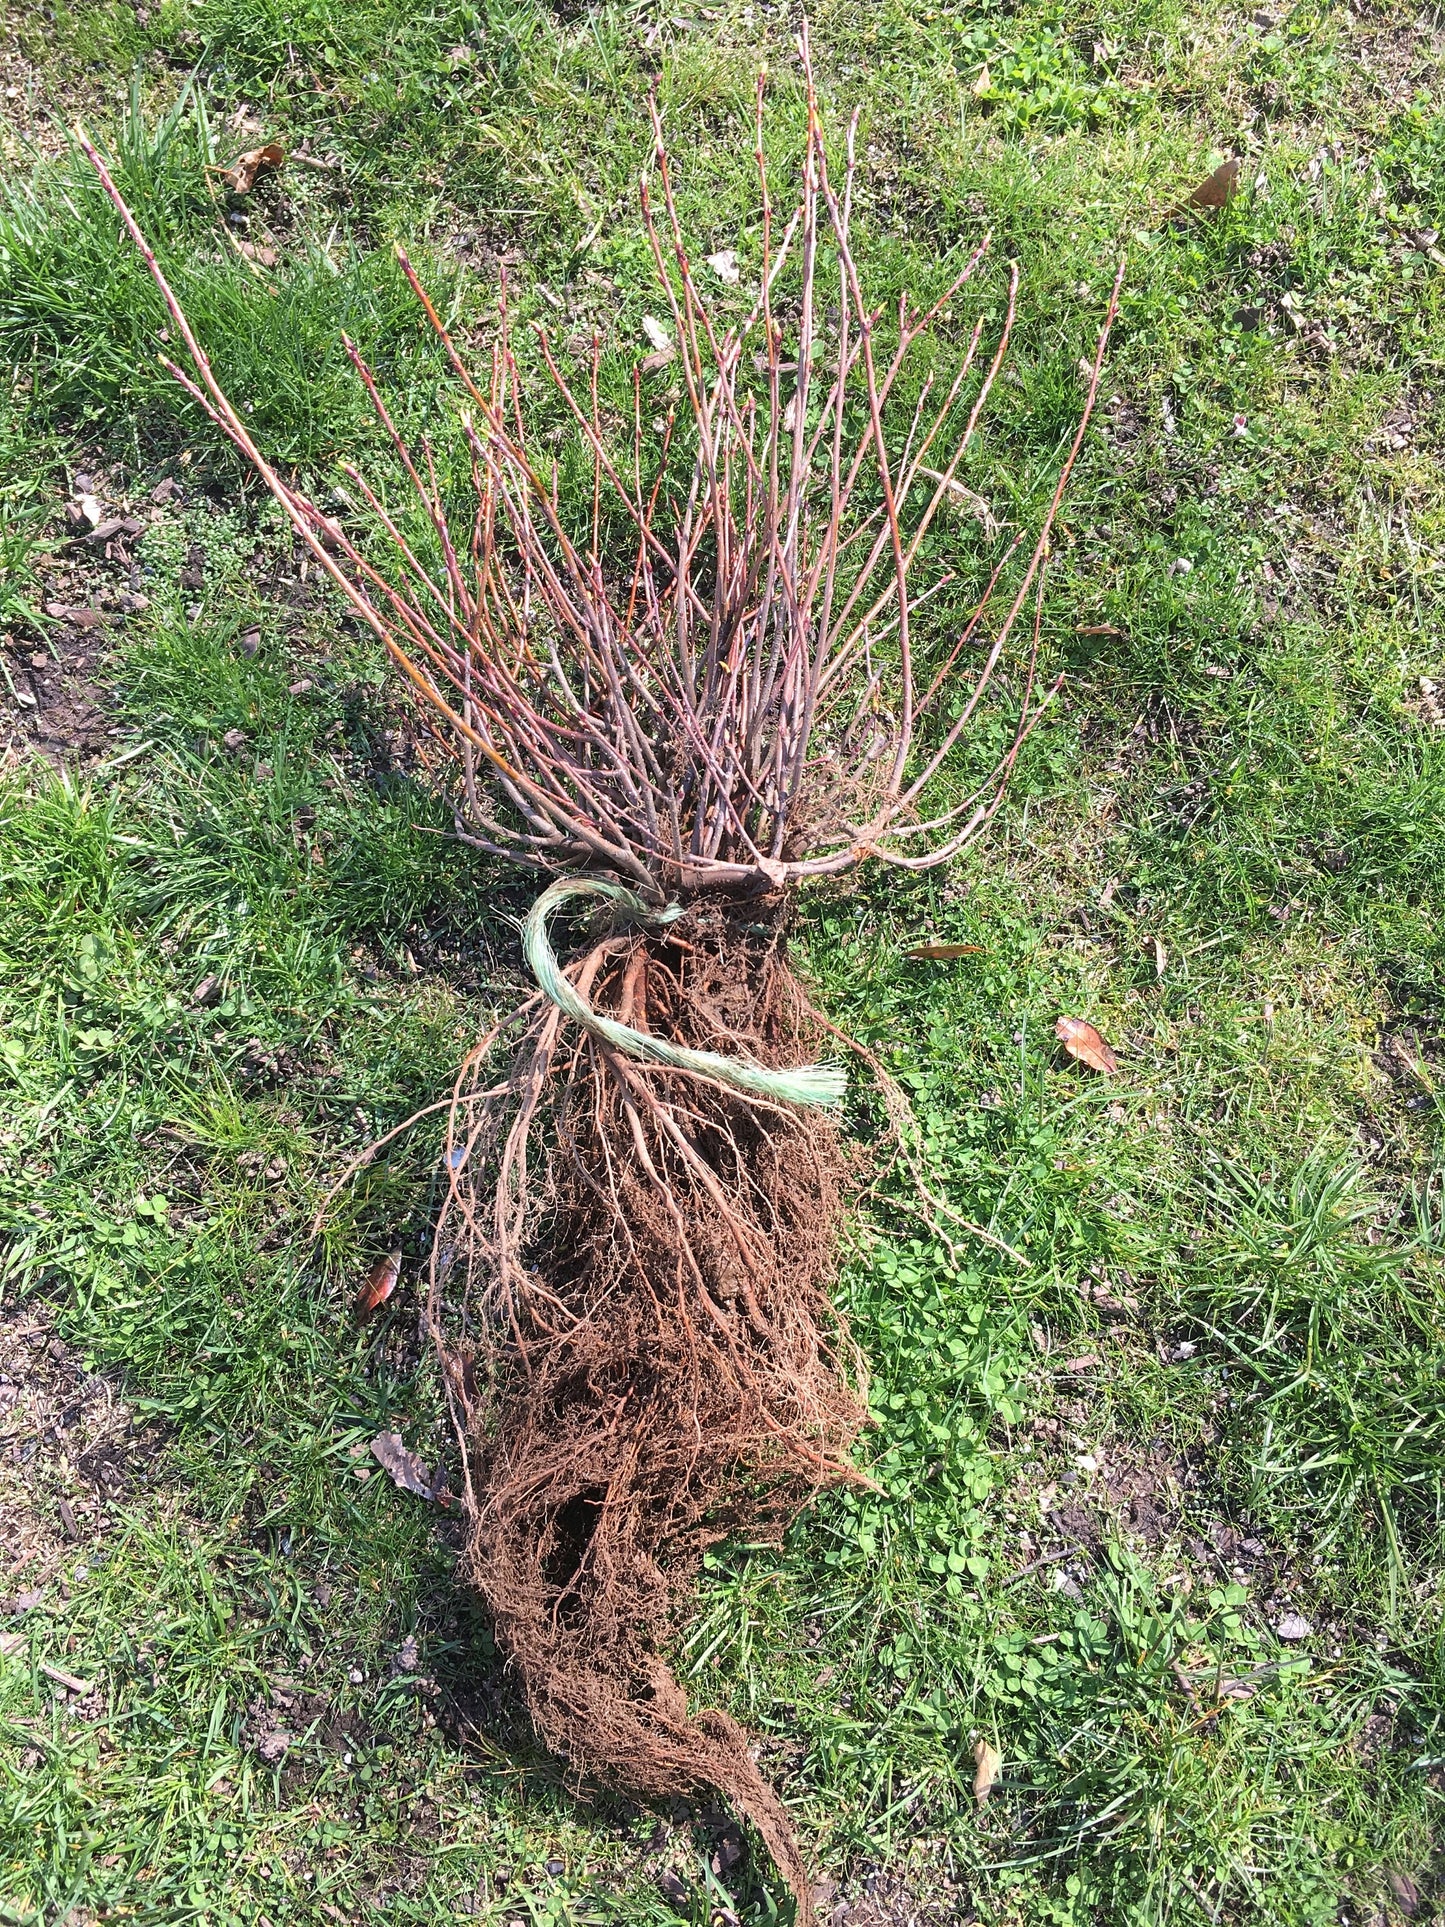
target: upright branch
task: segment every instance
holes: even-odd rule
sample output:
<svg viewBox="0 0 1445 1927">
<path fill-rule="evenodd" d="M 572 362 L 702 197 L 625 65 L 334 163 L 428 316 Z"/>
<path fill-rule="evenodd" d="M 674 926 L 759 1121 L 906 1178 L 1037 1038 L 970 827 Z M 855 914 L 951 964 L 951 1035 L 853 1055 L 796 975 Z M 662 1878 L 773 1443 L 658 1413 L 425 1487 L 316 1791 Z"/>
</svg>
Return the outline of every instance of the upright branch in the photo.
<svg viewBox="0 0 1445 1927">
<path fill-rule="evenodd" d="M 600 391 L 598 341 L 585 380 L 571 378 L 541 328 L 536 346 L 593 470 L 589 518 L 580 533 L 564 511 L 553 457 L 542 452 L 526 401 L 504 289 L 498 334 L 483 377 L 470 373 L 404 252 L 399 262 L 457 377 L 471 496 L 460 510 L 443 495 L 430 442 L 408 443 L 356 346 L 346 348 L 414 503 L 403 515 L 353 463 L 342 466 L 374 523 L 370 534 L 344 528 L 268 462 L 220 385 L 153 253 L 92 143 L 77 135 L 160 288 L 192 368 L 164 363 L 255 468 L 309 550 L 405 675 L 454 765 L 457 833 L 485 850 L 551 873 L 599 866 L 625 878 L 652 903 L 698 890 L 776 888 L 844 871 L 869 857 L 914 870 L 952 858 L 993 815 L 1020 749 L 1055 690 L 1026 675 L 1011 745 L 970 796 L 929 811 L 933 790 L 996 680 L 1024 608 L 1038 595 L 1054 522 L 1093 409 L 1120 281 L 1100 328 L 1077 429 L 1030 549 L 1014 543 L 939 669 L 920 682 L 916 613 L 950 578 L 917 583 L 939 511 L 969 493 L 957 476 L 1009 348 L 1019 285 L 1012 267 L 1003 321 L 989 352 L 979 321 L 950 380 L 926 379 L 909 411 L 897 399 L 910 353 L 981 267 L 985 238 L 936 301 L 918 308 L 902 297 L 889 323 L 865 295 L 851 237 L 857 119 L 848 127 L 839 177 L 831 171 L 804 35 L 800 42 L 809 114 L 798 201 L 779 231 L 761 139 L 762 80 L 756 151 L 762 213 L 760 278 L 748 312 L 730 322 L 700 285 L 685 243 L 661 112 L 652 99 L 653 167 L 641 190 L 642 218 L 673 323 L 690 472 L 669 474 L 681 426 L 648 427 L 635 372 L 630 452 Z"/>
</svg>

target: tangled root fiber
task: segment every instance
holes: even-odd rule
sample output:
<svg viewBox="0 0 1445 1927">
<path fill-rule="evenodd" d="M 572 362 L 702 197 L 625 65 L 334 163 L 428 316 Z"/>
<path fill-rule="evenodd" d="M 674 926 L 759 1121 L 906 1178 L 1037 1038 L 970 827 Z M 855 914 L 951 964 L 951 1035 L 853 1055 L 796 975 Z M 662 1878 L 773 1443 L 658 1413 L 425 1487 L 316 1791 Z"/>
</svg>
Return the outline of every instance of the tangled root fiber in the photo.
<svg viewBox="0 0 1445 1927">
<path fill-rule="evenodd" d="M 459 1083 L 447 1163 L 455 1176 L 437 1239 L 432 1312 L 465 1456 L 469 1577 L 487 1604 L 543 1741 L 569 1761 L 575 1780 L 608 1783 L 647 1798 L 717 1791 L 751 1820 L 808 1917 L 807 1873 L 787 1811 L 750 1758 L 743 1731 L 721 1710 L 690 1711 L 662 1655 L 705 1548 L 734 1532 L 773 1538 L 820 1487 L 858 1479 L 846 1457 L 865 1417 L 858 1361 L 828 1297 L 849 1163 L 833 1123 L 817 1114 L 770 1106 L 684 1074 L 639 1065 L 589 1036 L 566 1035 L 550 1005 L 532 1021 L 505 1085 L 481 1088 L 484 1052 L 475 1053 Z M 712 905 L 660 936 L 604 936 L 567 973 L 595 1008 L 688 1045 L 789 1067 L 809 1058 L 815 1026 L 776 933 Z M 443 1320 L 443 1281 L 459 1267 L 467 1286 Z"/>
</svg>

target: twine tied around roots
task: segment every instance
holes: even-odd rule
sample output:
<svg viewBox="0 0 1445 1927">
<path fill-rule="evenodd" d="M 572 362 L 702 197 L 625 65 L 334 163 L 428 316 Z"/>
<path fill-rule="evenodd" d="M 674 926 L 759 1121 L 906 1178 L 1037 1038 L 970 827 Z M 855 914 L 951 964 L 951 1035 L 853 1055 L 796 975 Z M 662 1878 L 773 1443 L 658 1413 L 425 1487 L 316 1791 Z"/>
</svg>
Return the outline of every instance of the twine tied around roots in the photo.
<svg viewBox="0 0 1445 1927">
<path fill-rule="evenodd" d="M 773 1071 L 746 1058 L 729 1058 L 713 1052 L 690 1049 L 596 1013 L 563 974 L 549 941 L 547 927 L 551 915 L 567 900 L 584 896 L 601 898 L 656 927 L 665 927 L 684 915 L 683 905 L 674 903 L 659 912 L 650 908 L 639 895 L 621 884 L 597 878 L 571 878 L 552 883 L 534 903 L 522 926 L 523 952 L 542 992 L 566 1015 L 596 1037 L 631 1056 L 706 1078 L 751 1097 L 805 1107 L 833 1107 L 840 1103 L 846 1091 L 846 1074 L 839 1064 L 819 1064 Z"/>
</svg>

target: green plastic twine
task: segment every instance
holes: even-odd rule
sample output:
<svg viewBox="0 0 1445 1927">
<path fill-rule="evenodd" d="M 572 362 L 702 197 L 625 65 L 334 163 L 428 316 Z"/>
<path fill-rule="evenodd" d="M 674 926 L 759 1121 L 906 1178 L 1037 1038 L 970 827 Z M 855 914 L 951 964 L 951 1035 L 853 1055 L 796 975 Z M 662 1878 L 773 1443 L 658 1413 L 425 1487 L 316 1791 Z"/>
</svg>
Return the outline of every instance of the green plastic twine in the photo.
<svg viewBox="0 0 1445 1927">
<path fill-rule="evenodd" d="M 522 924 L 523 951 L 542 992 L 566 1015 L 600 1039 L 634 1057 L 676 1068 L 711 1080 L 747 1095 L 802 1106 L 838 1105 L 846 1090 L 846 1077 L 840 1065 L 812 1065 L 789 1070 L 772 1070 L 746 1059 L 730 1059 L 715 1053 L 684 1048 L 595 1012 L 562 973 L 548 940 L 547 923 L 553 912 L 569 899 L 585 896 L 604 898 L 654 926 L 666 926 L 684 914 L 682 906 L 674 903 L 658 913 L 624 885 L 593 878 L 564 879 L 550 885 L 535 902 Z"/>
</svg>

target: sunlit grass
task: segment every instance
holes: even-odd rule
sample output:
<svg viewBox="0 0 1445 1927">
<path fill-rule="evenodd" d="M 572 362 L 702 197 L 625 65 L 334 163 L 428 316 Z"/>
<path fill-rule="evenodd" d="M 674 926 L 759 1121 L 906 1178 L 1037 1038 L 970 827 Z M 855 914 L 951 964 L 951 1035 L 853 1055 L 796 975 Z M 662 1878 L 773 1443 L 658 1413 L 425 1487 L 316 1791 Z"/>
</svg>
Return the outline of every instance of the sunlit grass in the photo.
<svg viewBox="0 0 1445 1927">
<path fill-rule="evenodd" d="M 870 1491 L 805 1513 L 780 1551 L 719 1547 L 676 1661 L 692 1692 L 749 1721 L 823 1871 L 853 1898 L 872 1869 L 948 1917 L 1098 1925 L 1394 1919 L 1405 1878 L 1429 1896 L 1445 1729 L 1440 1635 L 1445 743 L 1417 702 L 1440 657 L 1439 273 L 1421 231 L 1445 225 L 1445 138 L 1432 108 L 1392 106 L 1375 71 L 1376 33 L 1415 34 L 1414 15 L 1196 16 L 1176 6 L 984 15 L 895 4 L 813 12 L 829 113 L 863 102 L 870 171 L 858 232 L 879 289 L 925 291 L 989 227 L 1022 268 L 1020 369 L 966 478 L 1005 521 L 1023 514 L 1079 401 L 1076 364 L 1121 247 L 1131 262 L 1104 410 L 1055 545 L 1044 649 L 1070 679 L 986 845 L 952 875 L 810 896 L 798 944 L 836 1020 L 882 1053 L 912 1094 L 937 1183 L 1018 1259 L 961 1232 L 952 1253 L 919 1222 L 896 1175 L 863 1208 L 838 1291 L 871 1367 Z M 320 1250 L 308 1235 L 321 1196 L 363 1144 L 439 1093 L 518 966 L 510 923 L 528 894 L 445 838 L 450 819 L 389 735 L 399 720 L 381 663 L 326 607 L 266 588 L 292 567 L 275 525 L 154 362 L 156 306 L 87 177 L 65 156 L 9 180 L 0 221 L 0 348 L 18 373 L 0 441 L 0 619 L 29 650 L 70 462 L 102 460 L 140 500 L 163 469 L 190 479 L 139 547 L 149 604 L 107 666 L 128 763 L 86 778 L 15 763 L 0 797 L 0 1170 L 6 1310 L 48 1299 L 66 1340 L 167 1442 L 70 1588 L 14 1626 L 105 1682 L 106 1719 L 68 1721 L 21 1659 L 0 1658 L 0 1906 L 21 1920 L 334 1920 L 696 1921 L 780 1917 L 772 1874 L 748 1860 L 711 1874 L 719 1823 L 577 1802 L 535 1747 L 434 1517 L 363 1470 L 377 1429 L 444 1450 L 437 1389 L 417 1343 L 415 1282 L 436 1203 L 427 1122 L 346 1193 Z M 518 314 L 632 362 L 653 294 L 634 190 L 653 73 L 679 144 L 684 218 L 711 249 L 751 234 L 749 85 L 760 52 L 774 62 L 776 167 L 801 123 L 781 25 L 732 4 L 685 28 L 643 9 L 208 3 L 63 13 L 43 45 L 29 16 L 11 27 L 106 138 L 219 366 L 271 453 L 319 478 L 364 429 L 338 336 L 357 335 L 417 422 L 435 407 L 439 370 L 397 281 L 388 243 L 404 238 L 464 331 L 483 332 L 504 257 Z M 253 125 L 325 160 L 236 207 L 207 167 L 260 138 Z M 257 1755 L 257 1703 L 302 1685 L 324 1703 L 278 1771 Z M 347 1305 L 365 1263 L 397 1242 L 407 1263 L 394 1309 L 358 1334 Z M 1164 218 L 1224 151 L 1242 148 L 1244 190 L 1216 221 Z M 1052 1034 L 1061 1013 L 1091 1018 L 1120 1053 L 1107 1082 L 1066 1059 Z M 974 519 L 941 536 L 965 588 L 993 553 Z M 987 1808 L 971 1792 L 979 1737 L 1005 1755 Z M 392 1669 L 409 1633 L 434 1696 Z M 951 962 L 906 956 L 930 939 L 979 946 Z M 191 543 L 208 552 L 202 589 L 179 583 Z M 226 232 L 278 253 L 255 274 Z"/>
</svg>

